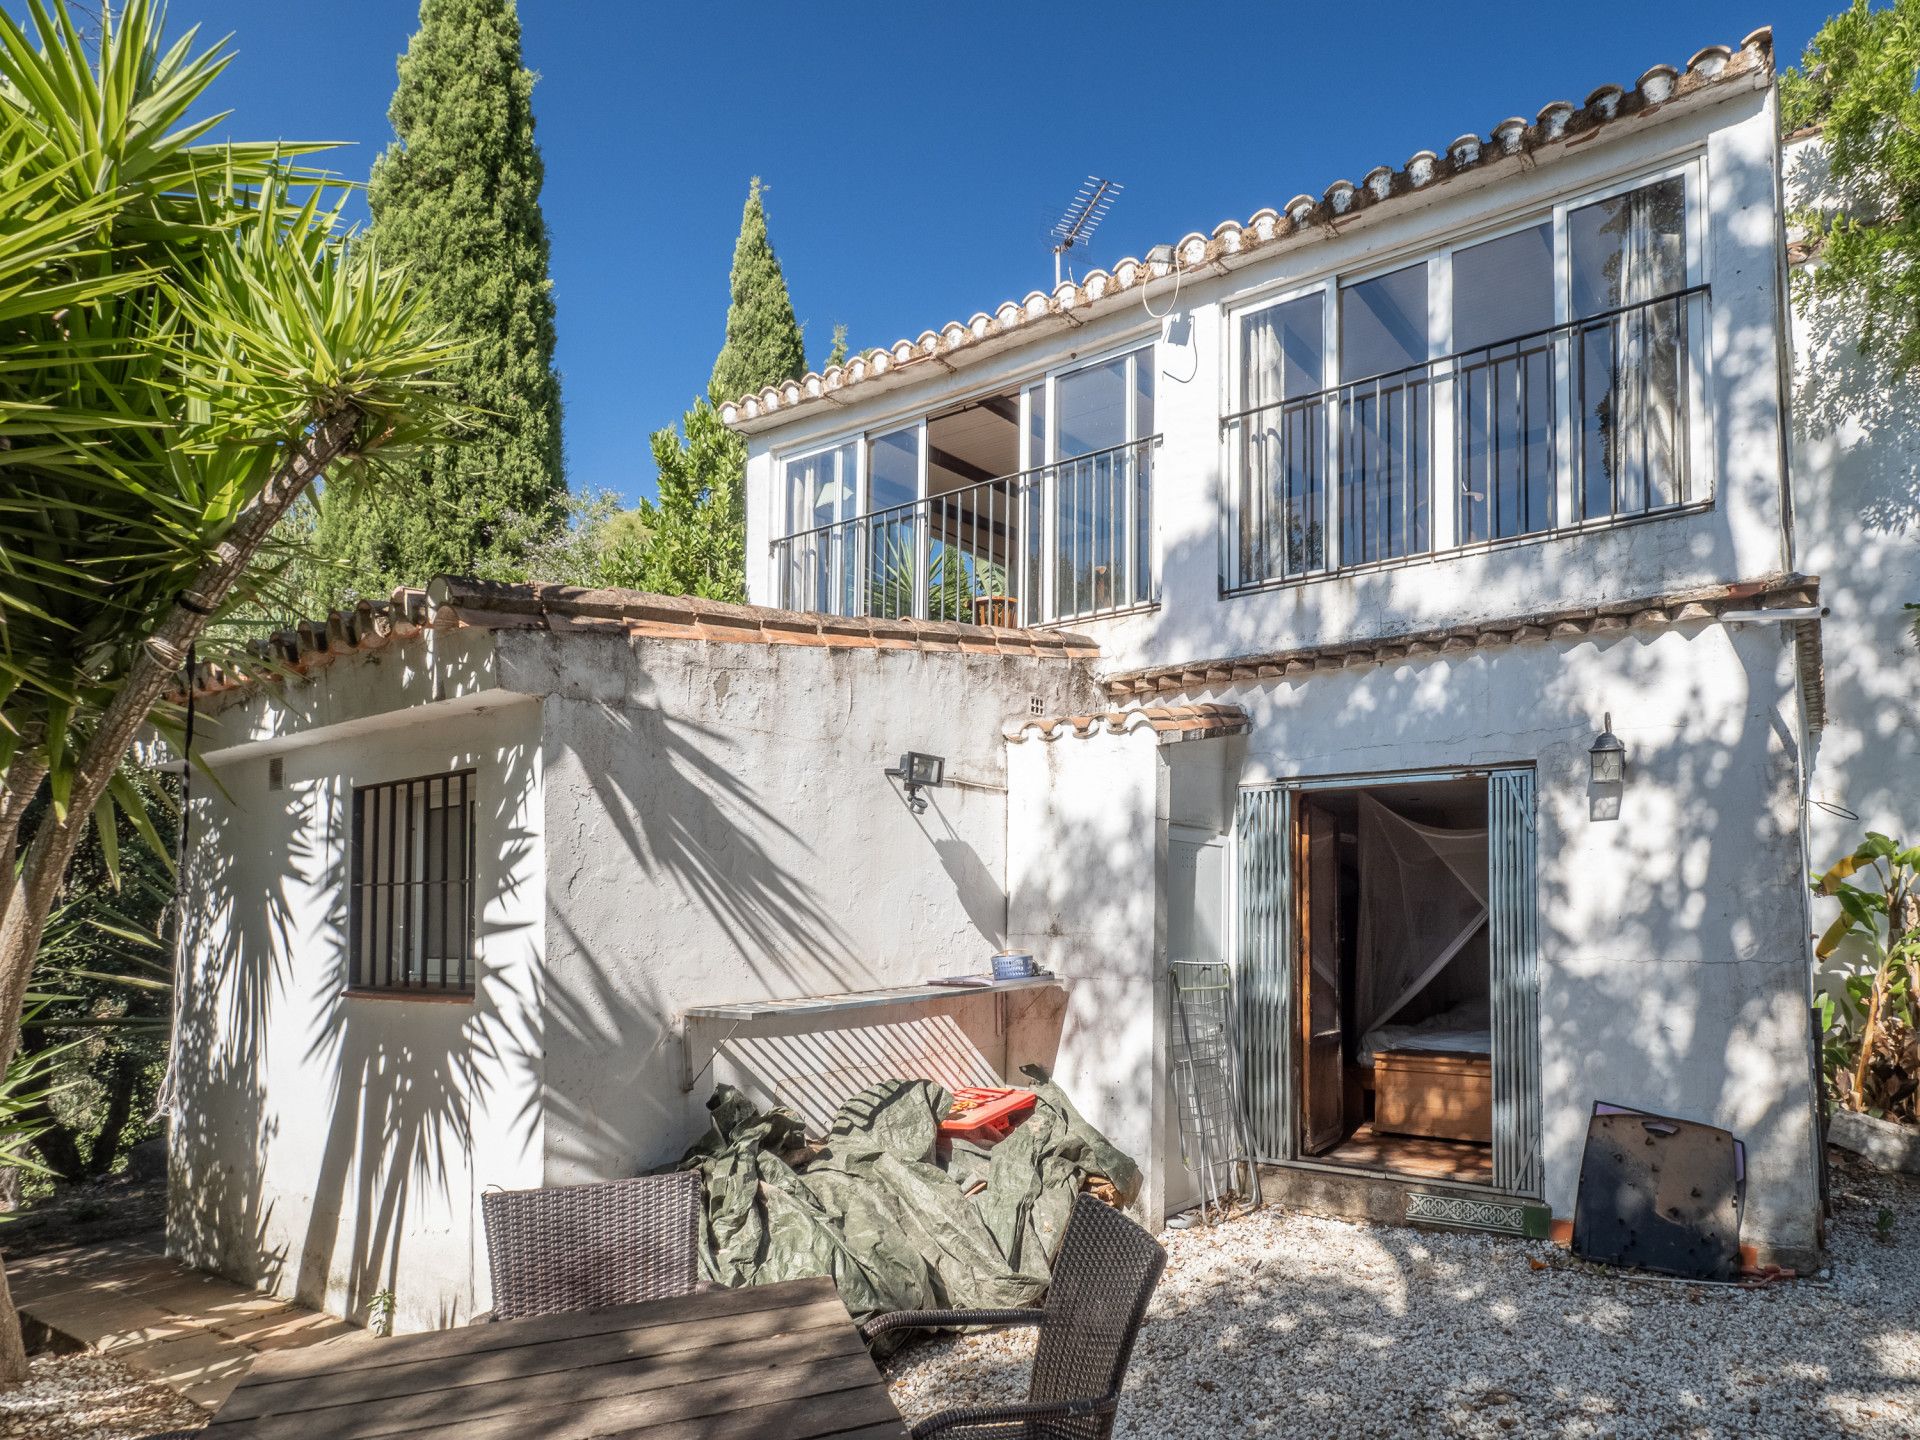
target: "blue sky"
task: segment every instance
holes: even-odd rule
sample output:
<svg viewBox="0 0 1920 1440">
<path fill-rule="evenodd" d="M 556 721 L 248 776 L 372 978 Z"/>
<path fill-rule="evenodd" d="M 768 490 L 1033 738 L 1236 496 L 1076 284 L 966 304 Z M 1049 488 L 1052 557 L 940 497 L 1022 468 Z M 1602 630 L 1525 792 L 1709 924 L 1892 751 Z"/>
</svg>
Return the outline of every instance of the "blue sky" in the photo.
<svg viewBox="0 0 1920 1440">
<path fill-rule="evenodd" d="M 570 482 L 636 499 L 654 488 L 646 432 L 678 417 L 705 384 L 723 329 L 729 259 L 749 176 L 765 177 L 772 234 L 817 366 L 839 321 L 855 348 L 890 343 L 1052 283 L 1046 230 L 1089 171 L 1123 180 L 1126 190 L 1081 265 L 1102 264 L 1369 170 L 1563 97 L 1577 103 L 1602 82 L 1629 85 L 1646 69 L 1771 23 L 1784 62 L 1840 3 L 1609 0 L 1608 5 L 1256 4 L 1246 6 L 965 4 L 649 4 L 628 0 L 519 0 L 547 179 Z M 237 135 L 353 141 L 335 165 L 360 176 L 386 141 L 395 60 L 417 22 L 413 0 L 170 0 L 171 24 L 233 34 L 238 57 L 217 92 Z"/>
</svg>

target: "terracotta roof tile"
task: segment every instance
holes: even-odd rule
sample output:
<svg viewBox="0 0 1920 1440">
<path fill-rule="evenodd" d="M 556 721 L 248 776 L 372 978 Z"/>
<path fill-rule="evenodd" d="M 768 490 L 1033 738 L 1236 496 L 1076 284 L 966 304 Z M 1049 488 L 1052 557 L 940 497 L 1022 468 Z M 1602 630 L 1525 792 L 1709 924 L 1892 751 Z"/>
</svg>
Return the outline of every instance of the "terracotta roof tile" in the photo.
<svg viewBox="0 0 1920 1440">
<path fill-rule="evenodd" d="M 425 588 L 402 587 L 385 602 L 360 601 L 353 607 L 273 633 L 247 647 L 252 663 L 199 665 L 193 678 L 193 693 L 204 697 L 235 691 L 276 675 L 309 673 L 344 656 L 374 651 L 426 629 L 550 629 L 557 632 L 612 631 L 655 639 L 900 649 L 1030 656 L 1054 660 L 1095 660 L 1100 652 L 1094 640 L 1073 632 L 980 626 L 958 622 L 831 616 L 636 591 L 493 582 L 442 576 Z"/>
<path fill-rule="evenodd" d="M 1749 34 L 1737 48 L 1715 45 L 1696 52 L 1683 71 L 1664 64 L 1647 69 L 1631 92 L 1611 83 L 1594 90 L 1580 108 L 1562 99 L 1543 106 L 1531 124 L 1516 116 L 1498 122 L 1486 143 L 1477 133 L 1458 136 L 1442 155 L 1418 150 L 1397 170 L 1383 164 L 1367 172 L 1360 186 L 1340 178 L 1318 195 L 1300 194 L 1280 210 L 1261 209 L 1245 220 L 1224 220 L 1207 235 L 1191 232 L 1172 247 L 1179 265 L 1124 258 L 1109 271 L 1095 268 L 1079 281 L 1063 280 L 1051 294 L 1037 290 L 985 312 L 853 357 L 842 364 L 721 404 L 723 422 L 751 427 L 773 416 L 843 399 L 846 390 L 911 366 L 942 367 L 954 353 L 1025 330 L 1038 333 L 1043 321 L 1079 324 L 1080 312 L 1117 303 L 1130 292 L 1206 266 L 1227 270 L 1277 246 L 1331 235 L 1334 225 L 1375 206 L 1394 203 L 1451 178 L 1498 163 L 1518 169 L 1549 159 L 1548 148 L 1585 140 L 1606 124 L 1648 113 L 1708 88 L 1744 79 L 1762 85 L 1772 81 L 1772 31 L 1764 27 Z"/>
<path fill-rule="evenodd" d="M 1292 650 L 1162 666 L 1109 674 L 1102 680 L 1111 699 L 1194 692 L 1221 686 L 1371 666 L 1444 654 L 1455 658 L 1477 649 L 1545 640 L 1578 641 L 1590 635 L 1713 621 L 1723 609 L 1800 607 L 1817 603 L 1818 577 L 1781 574 L 1757 580 L 1554 611 L 1381 636 L 1361 641 L 1347 640 Z"/>
<path fill-rule="evenodd" d="M 1251 720 L 1239 705 L 1224 704 L 1127 707 L 1097 714 L 1024 719 L 1007 724 L 1003 732 L 1009 741 L 1019 742 L 1031 739 L 1050 741 L 1069 736 L 1084 738 L 1097 734 L 1124 734 L 1150 727 L 1160 744 L 1224 737 L 1248 732 Z"/>
</svg>

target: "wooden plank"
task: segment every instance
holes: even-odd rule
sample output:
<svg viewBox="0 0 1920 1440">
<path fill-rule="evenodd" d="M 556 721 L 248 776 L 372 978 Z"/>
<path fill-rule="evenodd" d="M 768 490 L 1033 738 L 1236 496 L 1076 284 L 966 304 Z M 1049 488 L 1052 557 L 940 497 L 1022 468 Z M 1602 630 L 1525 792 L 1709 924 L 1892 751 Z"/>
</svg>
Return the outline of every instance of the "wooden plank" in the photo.
<svg viewBox="0 0 1920 1440">
<path fill-rule="evenodd" d="M 233 1427 L 251 1440 L 353 1440 L 388 1435 L 409 1435 L 428 1427 L 516 1416 L 530 1409 L 565 1403 L 640 1416 L 705 1414 L 729 1407 L 718 1403 L 738 1389 L 744 1403 L 781 1395 L 789 1376 L 819 1368 L 837 1367 L 844 1385 L 859 1385 L 875 1368 L 851 1325 L 782 1337 L 709 1346 L 658 1357 L 513 1377 L 388 1398 L 361 1400 L 269 1415 Z"/>
<path fill-rule="evenodd" d="M 382 1340 L 378 1345 L 344 1348 L 333 1354 L 325 1347 L 273 1354 L 258 1362 L 242 1388 L 339 1371 L 362 1373 L 371 1368 L 506 1349 L 550 1339 L 564 1339 L 660 1325 L 678 1325 L 714 1316 L 795 1307 L 837 1292 L 829 1278 L 817 1278 L 719 1290 L 646 1303 L 467 1326 Z"/>
<path fill-rule="evenodd" d="M 683 1323 L 540 1340 L 512 1348 L 475 1350 L 463 1356 L 427 1358 L 365 1371 L 354 1367 L 255 1387 L 234 1396 L 218 1415 L 221 1423 L 274 1414 L 316 1410 L 323 1407 L 437 1391 L 557 1371 L 639 1360 L 728 1343 L 765 1342 L 806 1331 L 836 1329 L 858 1339 L 844 1307 L 834 1295 L 801 1306 L 736 1313 Z"/>
<path fill-rule="evenodd" d="M 556 1401 L 483 1418 L 448 1421 L 398 1432 L 339 1431 L 308 1429 L 297 1432 L 310 1440 L 352 1440 L 383 1433 L 402 1433 L 414 1440 L 590 1440 L 626 1434 L 664 1440 L 678 1424 L 687 1436 L 768 1436 L 770 1440 L 805 1440 L 808 1430 L 794 1428 L 792 1416 L 806 1414 L 817 1436 L 897 1417 L 872 1361 L 863 1352 L 804 1366 L 777 1364 L 699 1384 L 633 1394 Z"/>
<path fill-rule="evenodd" d="M 907 1440 L 909 1430 L 888 1397 L 884 1383 L 858 1389 L 754 1406 L 720 1415 L 619 1432 L 622 1440 L 827 1440 Z"/>
</svg>

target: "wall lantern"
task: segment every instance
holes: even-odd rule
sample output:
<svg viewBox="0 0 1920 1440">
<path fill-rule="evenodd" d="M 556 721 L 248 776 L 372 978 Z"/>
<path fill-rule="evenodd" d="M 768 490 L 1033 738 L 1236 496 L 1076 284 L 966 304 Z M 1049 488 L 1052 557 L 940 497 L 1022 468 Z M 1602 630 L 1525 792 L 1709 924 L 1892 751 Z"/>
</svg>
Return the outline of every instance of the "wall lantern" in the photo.
<svg viewBox="0 0 1920 1440">
<path fill-rule="evenodd" d="M 897 767 L 890 768 L 884 773 L 902 781 L 908 805 L 916 814 L 924 812 L 928 803 L 925 797 L 918 792 L 922 789 L 942 786 L 944 778 L 944 757 L 918 752 L 908 752 L 903 754 Z"/>
<path fill-rule="evenodd" d="M 1626 764 L 1626 746 L 1611 730 L 1611 716 L 1609 711 L 1604 717 L 1603 730 L 1589 750 L 1592 784 L 1599 786 L 1621 785 L 1624 781 Z"/>
</svg>

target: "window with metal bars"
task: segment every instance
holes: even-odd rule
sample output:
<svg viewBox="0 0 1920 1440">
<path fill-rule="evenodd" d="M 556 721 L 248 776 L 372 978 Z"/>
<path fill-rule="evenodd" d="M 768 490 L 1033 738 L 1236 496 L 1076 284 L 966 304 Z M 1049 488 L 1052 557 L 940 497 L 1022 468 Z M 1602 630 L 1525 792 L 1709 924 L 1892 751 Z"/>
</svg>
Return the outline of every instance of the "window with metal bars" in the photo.
<svg viewBox="0 0 1920 1440">
<path fill-rule="evenodd" d="M 354 788 L 350 869 L 350 989 L 390 992 L 470 993 L 473 974 L 474 773 L 473 769 Z"/>
</svg>

